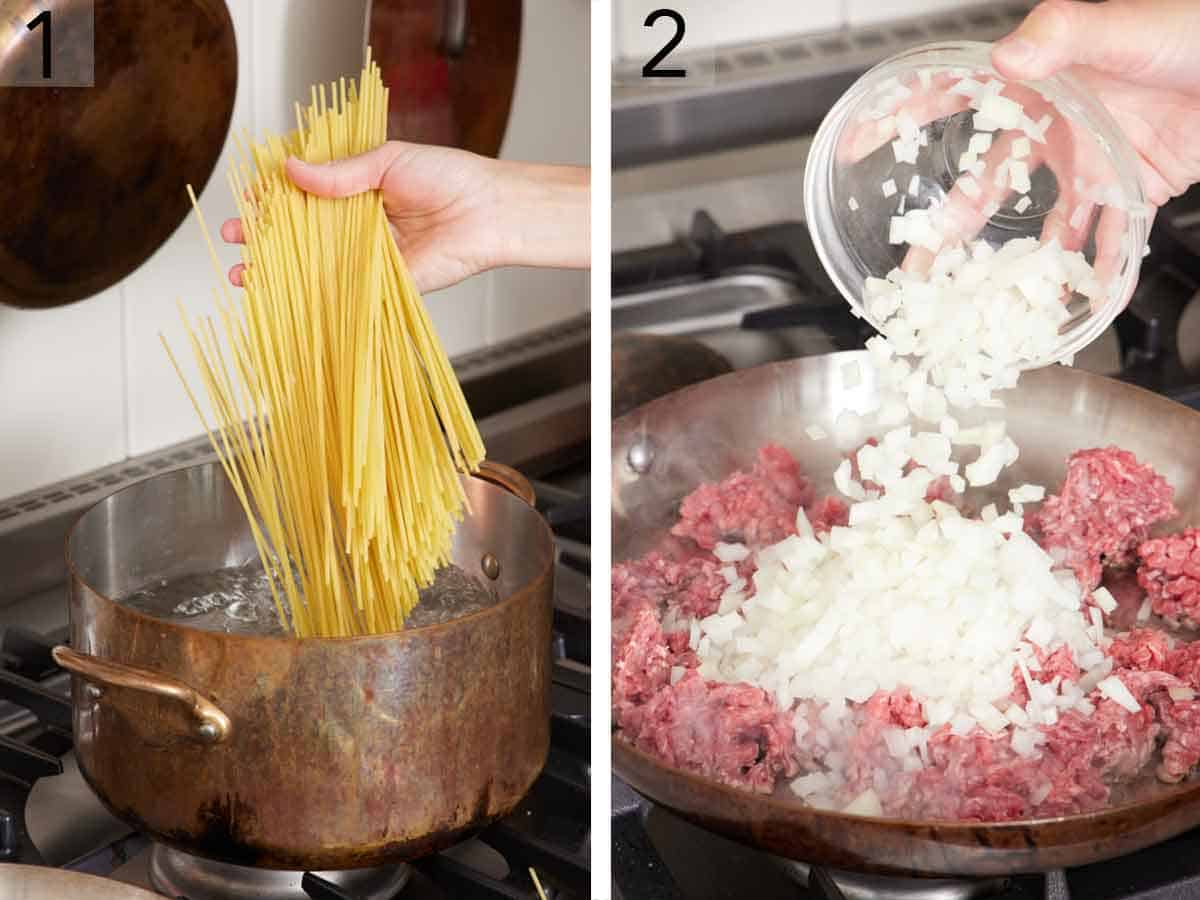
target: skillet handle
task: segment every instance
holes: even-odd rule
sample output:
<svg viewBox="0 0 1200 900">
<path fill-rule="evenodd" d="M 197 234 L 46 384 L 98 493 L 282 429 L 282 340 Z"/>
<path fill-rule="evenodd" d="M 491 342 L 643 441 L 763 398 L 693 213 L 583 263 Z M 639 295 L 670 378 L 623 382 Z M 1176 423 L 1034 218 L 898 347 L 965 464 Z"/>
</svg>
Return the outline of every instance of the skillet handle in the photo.
<svg viewBox="0 0 1200 900">
<path fill-rule="evenodd" d="M 509 466 L 486 460 L 481 463 L 478 471 L 474 476 L 503 488 L 532 507 L 536 505 L 536 497 L 534 489 L 530 483 L 521 473 Z"/>
<path fill-rule="evenodd" d="M 87 680 L 92 691 L 102 691 L 96 686 L 118 687 L 141 691 L 177 701 L 187 707 L 195 722 L 193 737 L 203 743 L 216 744 L 228 739 L 232 726 L 229 717 L 213 703 L 187 684 L 177 679 L 148 670 L 122 664 L 79 652 L 60 644 L 51 650 L 53 658 L 61 667 Z"/>
</svg>

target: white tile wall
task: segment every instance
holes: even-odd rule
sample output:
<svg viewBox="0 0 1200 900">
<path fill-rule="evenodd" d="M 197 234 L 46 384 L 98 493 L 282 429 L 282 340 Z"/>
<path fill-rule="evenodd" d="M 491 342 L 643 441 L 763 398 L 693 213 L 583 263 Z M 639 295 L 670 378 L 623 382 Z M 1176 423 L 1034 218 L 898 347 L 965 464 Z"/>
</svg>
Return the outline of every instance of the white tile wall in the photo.
<svg viewBox="0 0 1200 900">
<path fill-rule="evenodd" d="M 20 311 L 0 307 L 0 498 L 121 458 L 125 451 L 121 299 L 117 290 L 111 289 L 85 302 L 61 309 L 38 311 Z"/>
<path fill-rule="evenodd" d="M 589 0 L 526 0 L 523 20 L 521 56 L 509 128 L 500 154 L 505 158 L 586 165 L 590 142 L 589 86 L 590 82 L 590 53 L 580 51 L 590 46 Z M 491 301 L 487 307 L 485 338 L 490 342 L 503 341 L 523 331 L 569 317 L 589 308 L 589 276 L 587 272 L 521 269 L 491 272 Z"/>
<path fill-rule="evenodd" d="M 183 342 L 175 301 L 181 297 L 192 315 L 209 312 L 215 279 L 196 221 L 190 217 L 151 259 L 120 284 L 98 296 L 57 311 L 0 310 L 0 499 L 190 437 L 200 428 L 158 341 L 164 333 L 186 367 L 191 353 Z M 367 0 L 228 0 L 240 52 L 239 82 L 232 127 L 258 135 L 292 126 L 292 102 L 305 96 L 310 84 L 357 71 L 361 61 Z M 588 0 L 526 0 L 519 79 L 503 155 L 511 158 L 582 163 L 588 158 Z M 587 309 L 587 277 L 581 273 L 515 271 L 481 276 L 427 298 L 434 318 L 450 353 L 464 352 Z M 212 230 L 234 212 L 221 160 L 199 202 Z M 218 246 L 222 270 L 237 260 L 236 249 Z"/>
</svg>

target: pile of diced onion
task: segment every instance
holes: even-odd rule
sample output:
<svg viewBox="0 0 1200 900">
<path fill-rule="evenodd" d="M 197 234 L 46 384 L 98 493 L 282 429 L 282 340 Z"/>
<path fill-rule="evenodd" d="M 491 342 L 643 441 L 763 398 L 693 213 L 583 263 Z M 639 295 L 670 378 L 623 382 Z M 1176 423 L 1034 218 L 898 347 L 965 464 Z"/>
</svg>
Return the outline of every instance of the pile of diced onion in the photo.
<svg viewBox="0 0 1200 900">
<path fill-rule="evenodd" d="M 1032 238 L 1014 239 L 999 247 L 943 241 L 936 210 L 910 210 L 889 223 L 893 242 L 923 247 L 935 254 L 930 270 L 918 273 L 897 270 L 866 283 L 864 305 L 883 332 L 868 343 L 870 372 L 845 373 L 847 387 L 870 376 L 880 399 L 867 413 L 842 412 L 834 436 L 843 446 L 873 432 L 879 444 L 862 446 L 834 472 L 835 487 L 850 502 L 849 525 L 816 536 L 801 510 L 796 535 L 757 552 L 751 585 L 734 567 L 752 551 L 741 544 L 717 545 L 728 585 L 715 615 L 690 622 L 690 645 L 701 659 L 700 674 L 713 680 L 754 683 L 773 693 L 782 709 L 796 708 L 797 740 L 825 746 L 831 771 L 805 774 L 792 787 L 812 803 L 826 803 L 841 780 L 837 768 L 853 708 L 879 691 L 906 689 L 921 703 L 928 727 L 890 730 L 884 737 L 893 757 L 907 770 L 928 764 L 926 743 L 933 732 L 947 725 L 958 735 L 978 729 L 1010 740 L 1016 753 L 1038 757 L 1043 733 L 1065 711 L 1094 712 L 1087 695 L 1095 689 L 1134 713 L 1140 706 L 1105 658 L 1102 614 L 1117 606 L 1109 591 L 1099 588 L 1087 604 L 1078 581 L 1023 532 L 1024 505 L 1043 500 L 1045 487 L 1027 484 L 1008 491 L 1007 504 L 985 506 L 977 518 L 967 518 L 952 504 L 924 499 L 935 478 L 946 477 L 955 493 L 994 485 L 1020 455 L 1001 418 L 965 427 L 955 418 L 968 410 L 1003 406 L 998 393 L 1016 386 L 1022 368 L 1053 356 L 1071 292 L 1099 298 L 1102 289 L 1084 255 Z M 1041 141 L 1049 121 L 1031 122 L 996 83 L 964 82 L 985 139 L 974 140 L 960 167 L 972 177 L 997 128 L 1016 128 Z M 1066 645 L 1085 674 L 1079 683 L 1038 680 L 1039 660 Z M 912 162 L 926 140 L 911 121 L 901 121 L 895 153 L 899 165 Z M 1005 168 L 1017 189 L 1029 190 L 1023 161 L 1029 140 L 1021 138 Z M 1012 702 L 1014 669 L 1024 681 L 1030 698 L 1023 706 Z M 875 813 L 877 798 L 859 797 L 850 810 Z M 825 440 L 825 430 L 813 425 L 808 436 Z"/>
</svg>

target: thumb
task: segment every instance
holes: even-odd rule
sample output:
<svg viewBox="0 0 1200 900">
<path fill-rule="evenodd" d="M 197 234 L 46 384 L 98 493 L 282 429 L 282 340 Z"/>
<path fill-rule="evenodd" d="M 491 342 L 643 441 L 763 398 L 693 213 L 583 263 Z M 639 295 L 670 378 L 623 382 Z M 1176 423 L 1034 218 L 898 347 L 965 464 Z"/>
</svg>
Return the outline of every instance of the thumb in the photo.
<svg viewBox="0 0 1200 900">
<path fill-rule="evenodd" d="M 386 173 L 401 151 L 395 142 L 388 142 L 368 152 L 323 164 L 308 163 L 295 157 L 289 157 L 285 164 L 286 174 L 295 185 L 305 191 L 320 197 L 335 198 L 351 196 L 379 188 Z"/>
<path fill-rule="evenodd" d="M 1072 65 L 1087 65 L 1114 75 L 1127 75 L 1146 64 L 1156 45 L 1152 35 L 1145 34 L 1147 16 L 1143 10 L 1140 16 L 1129 5 L 1113 2 L 1095 3 L 1078 0 L 1046 0 L 1033 9 L 1017 29 L 996 44 L 992 52 L 992 62 L 1003 77 L 1018 80 L 1036 80 L 1048 77 Z"/>
</svg>

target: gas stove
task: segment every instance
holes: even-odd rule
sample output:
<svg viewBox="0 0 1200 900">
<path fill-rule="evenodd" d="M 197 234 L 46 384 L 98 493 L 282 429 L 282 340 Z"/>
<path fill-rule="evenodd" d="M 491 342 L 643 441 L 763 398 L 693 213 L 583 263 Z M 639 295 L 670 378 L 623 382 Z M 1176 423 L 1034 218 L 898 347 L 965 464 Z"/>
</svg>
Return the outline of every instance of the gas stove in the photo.
<svg viewBox="0 0 1200 900">
<path fill-rule="evenodd" d="M 590 587 L 588 321 L 580 318 L 454 362 L 492 459 L 515 466 L 532 480 L 540 510 L 554 531 L 557 550 L 554 609 L 551 746 L 548 762 L 532 789 L 513 813 L 462 844 L 411 864 L 345 872 L 275 872 L 216 864 L 155 844 L 110 815 L 84 781 L 72 753 L 69 676 L 52 662 L 50 648 L 68 639 L 63 539 L 75 515 L 97 499 L 148 475 L 213 459 L 206 440 L 192 441 L 0 503 L 0 896 L 5 862 L 54 867 L 92 874 L 184 900 L 429 900 L 440 898 L 535 900 L 539 895 L 532 871 L 546 898 L 585 898 L 589 892 L 590 668 Z"/>
<path fill-rule="evenodd" d="M 1029 10 L 1027 3 L 993 4 L 866 28 L 716 50 L 714 85 L 675 89 L 620 87 L 614 95 L 612 322 L 614 346 L 633 336 L 643 360 L 652 353 L 666 361 L 661 378 L 644 365 L 635 367 L 614 350 L 613 389 L 617 411 L 683 385 L 665 374 L 711 377 L 713 356 L 729 371 L 802 356 L 861 348 L 870 335 L 823 272 L 803 217 L 803 175 L 812 134 L 832 102 L 867 68 L 902 49 L 937 39 L 993 40 L 1011 28 Z M 974 881 L 899 880 L 825 871 L 778 859 L 710 833 L 641 797 L 613 776 L 613 894 L 628 900 L 701 900 L 799 898 L 942 898 L 1162 900 L 1200 895 L 1200 831 L 1107 863 L 1050 875 Z M 1195 189 L 1158 212 L 1139 286 L 1128 308 L 1105 334 L 1074 360 L 1077 367 L 1136 384 L 1200 409 L 1200 190 Z M 705 366 L 679 363 L 689 347 L 706 361 Z"/>
</svg>

